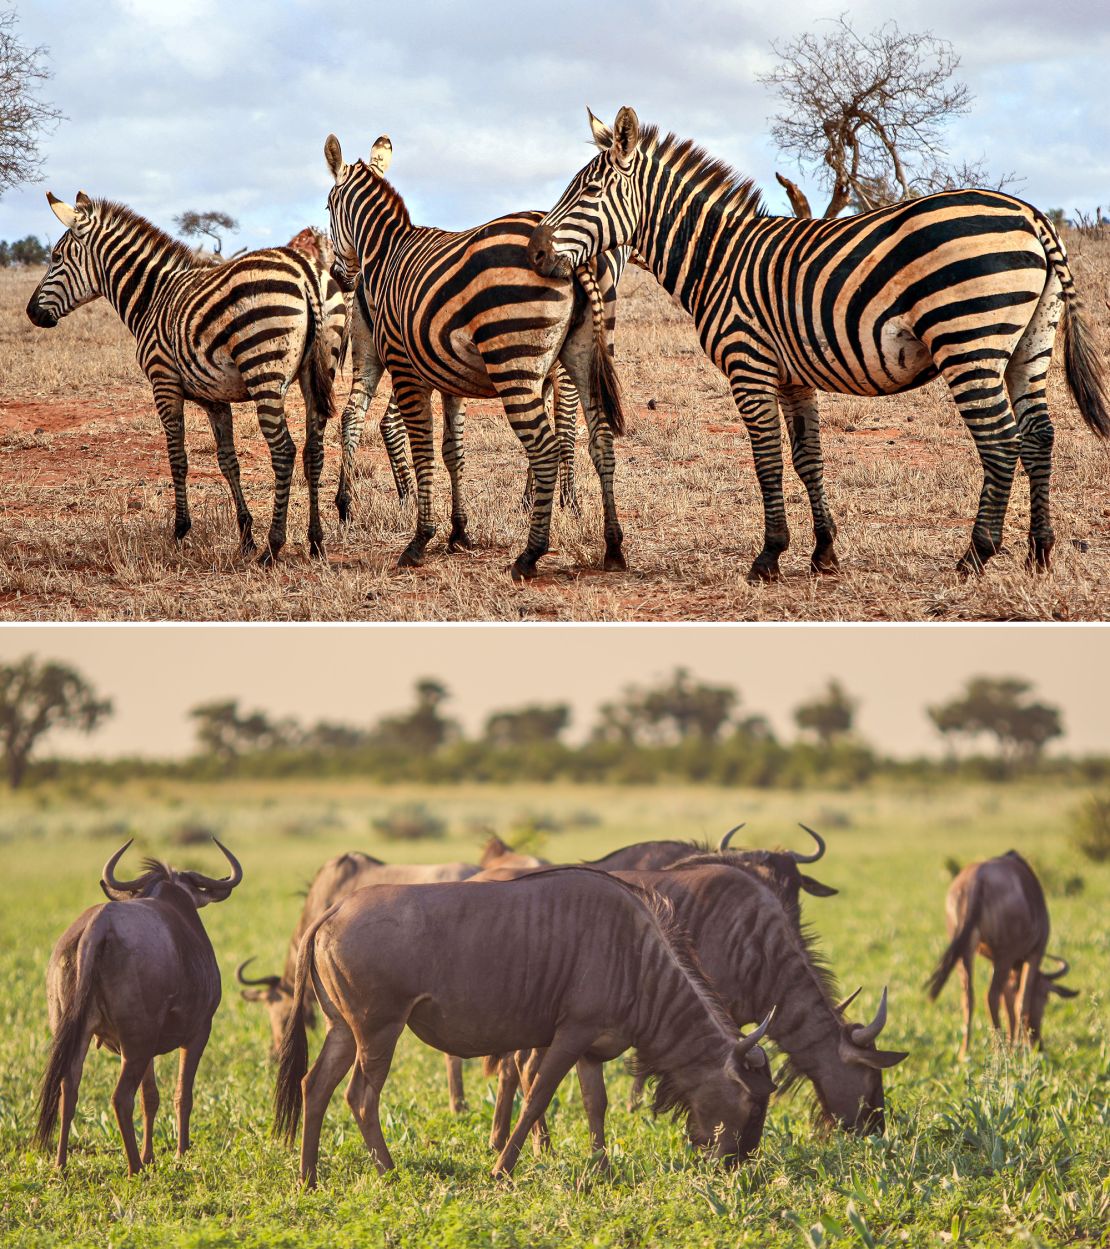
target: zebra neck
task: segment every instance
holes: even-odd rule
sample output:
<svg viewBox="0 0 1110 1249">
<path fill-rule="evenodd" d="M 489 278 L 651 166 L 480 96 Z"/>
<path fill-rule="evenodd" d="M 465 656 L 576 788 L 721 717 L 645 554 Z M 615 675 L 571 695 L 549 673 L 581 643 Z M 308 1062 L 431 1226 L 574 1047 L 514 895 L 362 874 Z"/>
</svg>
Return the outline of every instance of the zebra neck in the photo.
<svg viewBox="0 0 1110 1249">
<path fill-rule="evenodd" d="M 165 247 L 159 241 L 148 238 L 135 238 L 122 251 L 101 260 L 103 292 L 129 330 L 135 334 L 167 278 L 192 267 L 188 259 L 181 256 L 181 248 L 170 239 Z"/>
<path fill-rule="evenodd" d="M 379 302 L 380 286 L 392 259 L 403 242 L 415 229 L 410 221 L 395 220 L 370 223 L 371 228 L 364 230 L 361 237 L 355 241 L 361 260 L 361 268 L 366 295 L 371 305 L 377 307 Z"/>
</svg>

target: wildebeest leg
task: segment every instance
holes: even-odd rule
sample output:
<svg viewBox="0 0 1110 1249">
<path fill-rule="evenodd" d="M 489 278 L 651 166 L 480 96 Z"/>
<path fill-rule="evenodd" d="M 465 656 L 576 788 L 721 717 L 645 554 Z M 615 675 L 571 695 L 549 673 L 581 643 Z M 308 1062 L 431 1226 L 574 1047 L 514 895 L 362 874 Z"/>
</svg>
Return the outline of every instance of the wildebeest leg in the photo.
<svg viewBox="0 0 1110 1249">
<path fill-rule="evenodd" d="M 132 1176 L 138 1173 L 142 1164 L 137 1146 L 133 1118 L 135 1094 L 152 1059 L 151 1055 L 145 1053 L 137 1058 L 124 1054 L 122 1058 L 120 1074 L 112 1099 L 113 1108 L 128 1160 L 128 1175 Z"/>
<path fill-rule="evenodd" d="M 154 1121 L 160 1102 L 160 1098 L 156 1081 L 153 1060 L 151 1060 L 143 1076 L 141 1090 L 144 1128 L 141 1160 L 144 1166 L 150 1164 L 154 1161 L 153 1144 Z"/>
<path fill-rule="evenodd" d="M 961 985 L 963 993 L 963 1014 L 964 1020 L 962 1041 L 958 1055 L 958 1060 L 968 1059 L 972 1030 L 972 1024 L 974 1001 L 973 968 L 974 953 L 965 953 L 959 964 Z"/>
<path fill-rule="evenodd" d="M 631 1111 L 636 1111 L 641 1107 L 643 1100 L 643 1096 L 647 1081 L 647 1077 L 642 1074 L 635 1074 L 629 1097 L 628 1108 Z"/>
<path fill-rule="evenodd" d="M 489 1142 L 490 1148 L 498 1152 L 503 1148 L 510 1134 L 514 1101 L 520 1082 L 514 1055 L 506 1054 L 499 1059 L 497 1092 Z"/>
<path fill-rule="evenodd" d="M 1005 1005 L 1010 1043 L 1014 1046 L 1018 1041 L 1017 1021 L 1015 1010 L 1017 992 L 1020 981 L 1020 973 L 1016 968 L 1007 979 L 1003 992 L 1003 1001 Z"/>
<path fill-rule="evenodd" d="M 525 1139 L 535 1123 L 546 1110 L 559 1084 L 574 1066 L 584 1046 L 572 1046 L 556 1036 L 551 1046 L 545 1051 L 536 1080 L 527 1094 L 519 1118 L 511 1136 L 498 1158 L 492 1173 L 495 1178 L 510 1175 L 515 1166 Z"/>
<path fill-rule="evenodd" d="M 600 1156 L 599 1161 L 604 1168 L 608 1168 L 604 1126 L 608 1100 L 601 1060 L 583 1056 L 577 1062 L 577 1073 L 590 1132 L 592 1151 Z"/>
<path fill-rule="evenodd" d="M 444 1054 L 448 1083 L 449 1103 L 452 1113 L 461 1114 L 467 1109 L 462 1073 L 462 1061 L 460 1057 Z"/>
<path fill-rule="evenodd" d="M 1011 965 L 1003 962 L 995 962 L 993 972 L 987 995 L 988 1007 L 993 1026 L 996 1032 L 1000 1032 L 999 1004 L 1001 996 L 1012 969 Z"/>
<path fill-rule="evenodd" d="M 544 1055 L 544 1049 L 534 1049 L 530 1051 L 518 1051 L 515 1056 L 518 1073 L 523 1094 L 527 1096 L 533 1085 Z M 532 1140 L 534 1155 L 539 1156 L 545 1150 L 551 1147 L 550 1134 L 547 1126 L 545 1114 L 541 1114 L 533 1127 Z"/>
<path fill-rule="evenodd" d="M 234 445 L 234 430 L 232 409 L 228 403 L 212 403 L 204 405 L 214 435 L 218 464 L 232 494 L 240 538 L 240 552 L 244 555 L 251 555 L 255 549 L 252 533 L 253 520 L 245 499 L 240 480 L 240 469 Z"/>
<path fill-rule="evenodd" d="M 1020 986 L 1017 996 L 1016 1012 L 1021 1043 L 1031 1043 L 1030 1024 L 1033 990 L 1038 978 L 1043 951 L 1035 951 L 1025 963 L 1021 973 Z"/>
<path fill-rule="evenodd" d="M 379 1114 L 380 1093 L 388 1074 L 397 1040 L 403 1029 L 403 1024 L 390 1023 L 367 1035 L 360 1037 L 355 1071 L 347 1091 L 347 1099 L 368 1149 L 380 1173 L 393 1169 L 394 1163 L 381 1129 Z"/>
<path fill-rule="evenodd" d="M 190 1119 L 193 1102 L 193 1086 L 197 1069 L 209 1037 L 210 1025 L 180 1051 L 178 1081 L 174 1099 L 178 1133 L 177 1156 L 182 1156 L 188 1149 L 190 1142 Z"/>
<path fill-rule="evenodd" d="M 83 1067 L 91 1037 L 87 1031 L 82 1042 L 76 1049 L 72 1066 L 63 1079 L 61 1085 L 61 1098 L 60 1131 L 56 1163 L 59 1169 L 66 1167 L 68 1153 L 68 1139 L 72 1121 L 76 1108 Z"/>
<path fill-rule="evenodd" d="M 343 1020 L 332 1020 L 329 1025 L 323 1044 L 316 1060 L 302 1081 L 303 1121 L 301 1143 L 300 1176 L 303 1184 L 312 1188 L 316 1185 L 319 1141 L 323 1118 L 335 1088 L 354 1062 L 356 1053 L 356 1043 L 350 1027 Z"/>
</svg>

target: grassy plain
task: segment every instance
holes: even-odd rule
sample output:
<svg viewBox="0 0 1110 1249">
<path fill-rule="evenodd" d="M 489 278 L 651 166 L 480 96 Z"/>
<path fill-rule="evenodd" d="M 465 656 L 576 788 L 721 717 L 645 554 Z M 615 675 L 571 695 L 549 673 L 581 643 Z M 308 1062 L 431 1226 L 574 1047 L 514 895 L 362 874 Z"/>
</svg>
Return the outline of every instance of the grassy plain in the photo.
<svg viewBox="0 0 1110 1249">
<path fill-rule="evenodd" d="M 1081 790 L 1043 787 L 884 788 L 800 794 L 687 787 L 559 787 L 383 789 L 359 783 L 141 784 L 39 791 L 4 803 L 0 836 L 6 902 L 0 913 L 0 1242 L 6 1245 L 285 1245 L 912 1246 L 1110 1244 L 1110 1052 L 1106 987 L 1110 980 L 1110 867 L 1085 864 L 1068 848 L 1065 829 Z M 883 1042 L 912 1053 L 889 1077 L 886 1138 L 861 1140 L 814 1130 L 805 1093 L 773 1104 L 760 1155 L 738 1173 L 723 1172 L 687 1151 L 675 1125 L 625 1110 L 628 1078 L 616 1063 L 609 1074 L 613 1175 L 600 1176 L 592 1164 L 577 1087 L 567 1081 L 553 1115 L 554 1153 L 540 1160 L 524 1155 L 512 1187 L 488 1181 L 491 1093 L 474 1063 L 467 1064 L 468 1114 L 449 1115 L 441 1058 L 409 1037 L 404 1040 L 383 1098 L 383 1125 L 399 1168 L 378 1179 L 342 1098 L 336 1096 L 324 1128 L 320 1190 L 298 1192 L 294 1156 L 268 1137 L 271 1082 L 265 1020 L 233 989 L 234 965 L 249 954 L 276 971 L 301 902 L 296 894 L 324 858 L 354 846 L 394 859 L 473 858 L 487 827 L 508 835 L 527 822 L 551 826 L 541 851 L 554 860 L 596 855 L 632 839 L 673 836 L 713 838 L 743 818 L 752 844 L 799 844 L 798 818 L 827 833 L 830 851 L 814 874 L 842 891 L 838 898 L 806 900 L 805 909 L 847 991 L 862 983 L 860 1010 L 873 1008 L 883 984 L 890 985 L 890 1020 Z M 134 832 L 139 850 L 212 871 L 217 861 L 203 845 L 174 845 L 184 827 L 215 830 L 242 857 L 247 878 L 235 898 L 203 912 L 224 976 L 225 995 L 198 1078 L 193 1151 L 180 1163 L 172 1157 L 171 1058 L 159 1060 L 163 1095 L 154 1169 L 129 1181 L 109 1103 L 117 1063 L 103 1052 L 89 1054 L 68 1174 L 28 1148 L 35 1088 L 48 1046 L 42 976 L 55 937 L 82 908 L 101 900 L 96 881 L 106 855 Z M 1046 1054 L 1014 1057 L 994 1047 L 982 1022 L 970 1064 L 954 1063 L 960 1021 L 955 983 L 931 1006 L 921 986 L 944 944 L 945 859 L 966 861 L 1014 847 L 1027 854 L 1043 873 L 1053 920 L 1052 950 L 1068 955 L 1080 998 L 1049 1003 Z M 392 806 L 419 799 L 449 823 L 446 840 L 385 845 L 370 822 Z"/>
<path fill-rule="evenodd" d="M 821 405 L 829 498 L 841 530 L 842 577 L 813 581 L 807 574 L 812 534 L 804 489 L 788 467 L 784 483 L 793 541 L 779 585 L 752 587 L 744 578 L 762 539 L 762 514 L 749 444 L 723 378 L 702 353 L 689 318 L 646 273 L 632 269 L 622 281 L 617 351 L 631 425 L 617 449 L 617 500 L 627 534 L 628 573 L 601 574 L 600 494 L 581 433 L 576 461 L 582 516 L 557 512 L 542 577 L 525 587 L 513 586 L 507 568 L 524 543 L 527 519 L 518 508 L 526 462 L 499 406 L 472 401 L 465 448 L 474 552 L 446 555 L 442 531 L 421 570 L 396 570 L 395 559 L 411 535 L 415 514 L 397 505 L 376 426 L 387 397 L 384 385 L 366 427 L 353 526 L 342 532 L 328 503 L 328 564 L 310 563 L 305 546 L 307 500 L 302 479 L 295 478 L 288 550 L 277 568 L 263 571 L 237 556 L 234 519 L 205 416 L 190 407 L 187 434 L 194 530 L 180 550 L 172 540 L 172 495 L 161 428 L 126 331 L 103 302 L 79 310 L 52 332 L 36 330 L 23 315 L 37 272 L 0 271 L 0 619 L 705 620 L 1084 620 L 1110 617 L 1110 504 L 1106 491 L 1108 449 L 1089 433 L 1069 399 L 1057 350 L 1048 392 L 1057 427 L 1054 503 L 1058 541 L 1052 575 L 1032 578 L 1023 571 L 1028 495 L 1023 477 L 1015 485 L 1004 552 L 981 579 L 960 583 L 953 567 L 967 545 L 981 474 L 970 437 L 940 382 L 891 400 L 823 395 Z M 1110 337 L 1110 241 L 1068 234 L 1068 253 L 1104 358 Z M 241 406 L 235 421 L 246 490 L 260 533 L 268 522 L 273 474 L 253 411 Z M 329 433 L 323 487 L 330 498 L 338 473 L 338 433 Z M 436 480 L 437 514 L 447 519 L 447 478 L 441 465 Z M 297 395 L 290 404 L 291 428 L 299 444 L 304 422 Z"/>
</svg>

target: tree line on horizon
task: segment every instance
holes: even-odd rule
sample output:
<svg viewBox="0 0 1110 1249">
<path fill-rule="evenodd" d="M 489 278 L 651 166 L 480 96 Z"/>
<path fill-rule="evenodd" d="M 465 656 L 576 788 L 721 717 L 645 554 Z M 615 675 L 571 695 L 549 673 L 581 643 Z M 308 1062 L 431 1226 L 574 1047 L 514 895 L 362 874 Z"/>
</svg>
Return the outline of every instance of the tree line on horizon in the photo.
<svg viewBox="0 0 1110 1249">
<path fill-rule="evenodd" d="M 61 768 L 95 770 L 121 780 L 129 775 L 175 775 L 184 778 L 357 775 L 385 781 L 478 781 L 543 780 L 647 782 L 662 778 L 757 786 L 852 785 L 880 774 L 954 774 L 1003 780 L 1036 770 L 1071 770 L 1087 780 L 1110 778 L 1110 757 L 1079 761 L 1045 757 L 1045 746 L 1065 733 L 1060 709 L 1035 698 L 1032 683 L 1020 677 L 975 676 L 955 697 L 924 710 L 948 749 L 945 759 L 892 760 L 862 738 L 855 725 L 859 702 L 835 678 L 791 711 L 796 737 L 782 741 L 765 715 L 746 709 L 737 687 L 701 681 L 682 666 L 652 683 L 628 686 L 599 708 L 584 741 L 567 742 L 573 712 L 567 703 L 529 703 L 491 711 L 478 733 L 468 736 L 450 712 L 450 690 L 442 680 L 428 677 L 415 682 L 411 705 L 364 725 L 328 720 L 307 724 L 225 699 L 206 701 L 191 708 L 197 752 L 187 760 L 106 760 L 32 763 L 32 755 L 54 727 L 93 732 L 113 713 L 113 707 L 71 666 L 29 657 L 0 667 L 0 741 L 9 785 L 15 789 L 30 778 L 48 779 Z"/>
</svg>

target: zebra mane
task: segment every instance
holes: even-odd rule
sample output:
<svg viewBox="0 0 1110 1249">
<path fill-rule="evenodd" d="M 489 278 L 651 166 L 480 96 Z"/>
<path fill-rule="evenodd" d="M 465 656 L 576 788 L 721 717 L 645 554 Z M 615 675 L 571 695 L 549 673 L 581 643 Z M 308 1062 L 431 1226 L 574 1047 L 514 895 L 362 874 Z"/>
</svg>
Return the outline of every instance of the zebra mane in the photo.
<svg viewBox="0 0 1110 1249">
<path fill-rule="evenodd" d="M 684 181 L 697 182 L 701 194 L 716 194 L 719 208 L 747 217 L 762 217 L 767 215 L 762 199 L 762 193 L 751 178 L 742 176 L 726 162 L 709 154 L 691 139 L 680 139 L 673 131 L 660 138 L 658 125 L 644 123 L 641 127 L 640 149 L 652 160 L 681 168 Z"/>
<path fill-rule="evenodd" d="M 412 226 L 411 216 L 403 198 L 400 193 L 387 178 L 371 169 L 365 160 L 360 159 L 353 167 L 358 172 L 365 175 L 381 187 L 387 201 L 396 208 L 404 226 Z"/>
<path fill-rule="evenodd" d="M 187 244 L 175 238 L 126 205 L 107 199 L 96 199 L 93 204 L 102 223 L 121 229 L 130 229 L 137 236 L 156 245 L 161 256 L 168 260 L 177 261 L 194 268 L 198 263 L 194 250 Z"/>
</svg>

